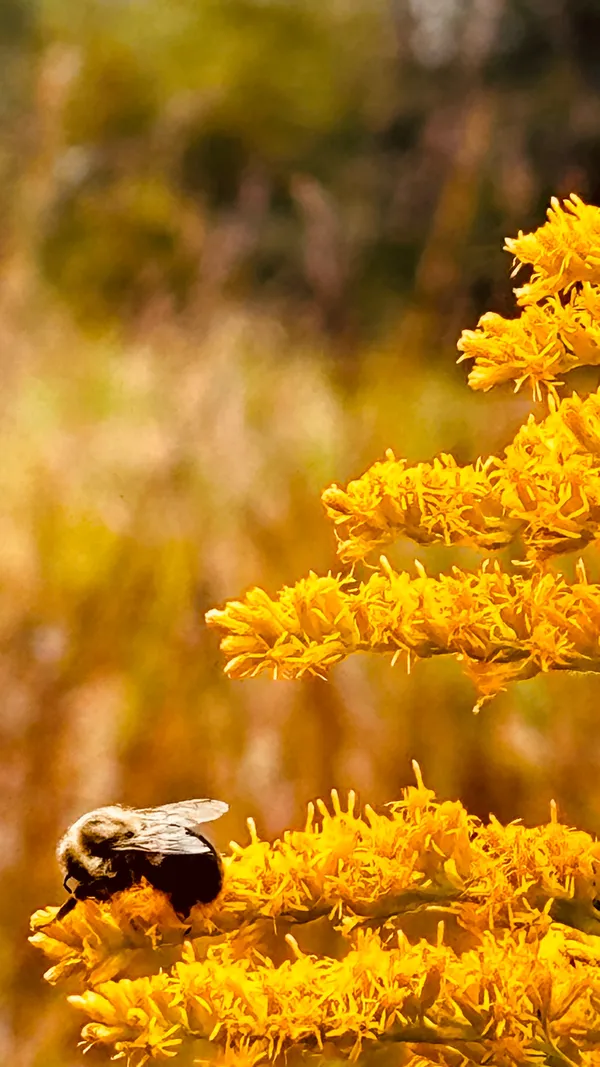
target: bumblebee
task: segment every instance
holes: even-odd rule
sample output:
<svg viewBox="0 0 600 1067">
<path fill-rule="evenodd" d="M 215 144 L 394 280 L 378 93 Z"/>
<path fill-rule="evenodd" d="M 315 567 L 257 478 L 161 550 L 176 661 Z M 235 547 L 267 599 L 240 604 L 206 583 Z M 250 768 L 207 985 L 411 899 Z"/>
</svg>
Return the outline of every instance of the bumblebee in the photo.
<svg viewBox="0 0 600 1067">
<path fill-rule="evenodd" d="M 63 884 L 70 896 L 60 909 L 56 919 L 62 919 L 81 899 L 107 900 L 116 892 L 138 884 L 143 877 L 156 888 L 167 894 L 176 913 L 185 919 L 194 905 L 213 901 L 221 890 L 223 879 L 222 862 L 214 846 L 198 829 L 200 824 L 216 820 L 228 810 L 228 804 L 217 800 L 195 799 L 143 810 L 117 805 L 98 808 L 82 816 L 67 830 L 57 846 L 57 859 L 63 875 Z"/>
</svg>

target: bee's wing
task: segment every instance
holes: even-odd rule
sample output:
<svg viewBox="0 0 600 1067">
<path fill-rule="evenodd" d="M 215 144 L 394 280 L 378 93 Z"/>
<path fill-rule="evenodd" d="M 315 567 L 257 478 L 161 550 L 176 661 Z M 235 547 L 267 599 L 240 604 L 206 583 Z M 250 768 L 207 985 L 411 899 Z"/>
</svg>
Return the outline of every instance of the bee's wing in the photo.
<svg viewBox="0 0 600 1067">
<path fill-rule="evenodd" d="M 134 833 L 120 844 L 113 846 L 116 851 L 143 851 L 162 854 L 207 853 L 214 851 L 211 845 L 193 832 L 199 823 L 214 820 L 228 810 L 228 805 L 221 801 L 205 800 L 191 800 L 135 812 L 140 818 L 140 822 Z"/>
<path fill-rule="evenodd" d="M 148 810 L 163 813 L 165 817 L 172 819 L 181 825 L 191 828 L 201 823 L 213 821 L 219 818 L 229 810 L 229 805 L 222 801 L 210 799 L 195 799 L 164 805 L 158 808 Z"/>
<path fill-rule="evenodd" d="M 191 830 L 177 824 L 165 822 L 153 822 L 149 821 L 136 832 L 132 837 L 113 847 L 114 851 L 129 851 L 144 852 L 163 855 L 170 854 L 190 854 L 211 853 L 215 850 L 206 840 L 193 834 Z"/>
</svg>

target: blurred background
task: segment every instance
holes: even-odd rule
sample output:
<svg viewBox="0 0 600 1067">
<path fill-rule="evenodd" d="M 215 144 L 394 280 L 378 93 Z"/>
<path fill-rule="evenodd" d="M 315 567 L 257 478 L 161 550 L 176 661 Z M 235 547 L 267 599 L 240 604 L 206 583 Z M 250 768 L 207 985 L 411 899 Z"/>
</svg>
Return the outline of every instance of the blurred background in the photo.
<svg viewBox="0 0 600 1067">
<path fill-rule="evenodd" d="M 0 0 L 0 289 L 2 504 L 0 511 L 0 777 L 0 1060 L 12 1067 L 73 1067 L 82 1063 L 76 1016 L 40 978 L 44 963 L 26 943 L 28 913 L 64 898 L 53 854 L 59 833 L 83 811 L 116 800 L 140 806 L 205 795 L 227 799 L 233 811 L 214 828 L 218 844 L 245 838 L 244 819 L 253 814 L 264 836 L 301 821 L 308 799 L 352 786 L 372 804 L 398 797 L 416 756 L 428 782 L 441 796 L 460 797 L 475 815 L 545 822 L 553 796 L 565 821 L 600 830 L 600 749 L 594 743 L 600 678 L 552 675 L 513 687 L 475 718 L 473 692 L 454 661 L 422 662 L 409 677 L 383 659 L 357 657 L 335 671 L 329 683 L 227 682 L 215 635 L 203 625 L 204 612 L 258 583 L 271 592 L 308 571 L 336 569 L 333 533 L 318 500 L 324 486 L 357 476 L 388 447 L 414 461 L 452 450 L 462 463 L 503 447 L 532 408 L 527 397 L 471 394 L 455 341 L 487 309 L 515 313 L 504 237 L 542 224 L 550 196 L 576 193 L 600 205 L 600 4 L 590 0 L 77 0 Z M 417 555 L 431 572 L 480 563 L 476 553 L 400 544 L 389 555 L 408 569 Z M 595 388 L 595 377 L 581 375 L 577 388 Z M 598 581 L 600 569 L 590 552 L 589 574 Z"/>
</svg>

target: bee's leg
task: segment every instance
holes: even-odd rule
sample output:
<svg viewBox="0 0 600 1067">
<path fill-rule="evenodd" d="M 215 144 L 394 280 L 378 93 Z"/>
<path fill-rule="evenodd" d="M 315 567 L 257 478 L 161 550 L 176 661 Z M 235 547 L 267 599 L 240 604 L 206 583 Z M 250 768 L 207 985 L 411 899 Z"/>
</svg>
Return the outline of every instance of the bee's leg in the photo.
<svg viewBox="0 0 600 1067">
<path fill-rule="evenodd" d="M 97 877 L 78 884 L 73 891 L 73 896 L 78 900 L 92 899 L 105 901 L 110 899 L 113 894 L 124 888 L 128 888 L 131 884 L 130 878 L 120 879 L 108 876 L 106 877 Z"/>
<path fill-rule="evenodd" d="M 52 920 L 52 922 L 58 922 L 63 920 L 74 908 L 77 902 L 77 899 L 73 894 L 63 903 L 56 915 Z"/>
</svg>

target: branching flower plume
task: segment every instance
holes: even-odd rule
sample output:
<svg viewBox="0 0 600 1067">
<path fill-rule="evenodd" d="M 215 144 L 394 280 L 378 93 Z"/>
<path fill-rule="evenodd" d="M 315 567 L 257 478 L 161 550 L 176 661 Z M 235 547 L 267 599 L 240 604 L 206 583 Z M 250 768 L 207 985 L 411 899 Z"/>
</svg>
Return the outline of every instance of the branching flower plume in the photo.
<svg viewBox="0 0 600 1067">
<path fill-rule="evenodd" d="M 516 290 L 517 299 L 524 309 L 519 319 L 507 320 L 493 313 L 485 313 L 475 331 L 465 330 L 459 342 L 462 358 L 476 360 L 468 381 L 472 388 L 487 390 L 499 383 L 512 380 L 517 390 L 527 381 L 538 399 L 546 391 L 551 399 L 556 400 L 558 381 L 556 375 L 565 373 L 576 366 L 595 365 L 599 362 L 600 322 L 600 209 L 584 203 L 573 194 L 563 205 L 554 197 L 548 213 L 548 222 L 534 233 L 507 240 L 505 248 L 515 256 L 515 275 L 524 264 L 533 267 L 529 283 Z"/>
<path fill-rule="evenodd" d="M 379 570 L 365 581 L 312 575 L 282 592 L 273 601 L 260 589 L 252 590 L 243 602 L 230 602 L 224 612 L 212 614 L 229 632 L 221 645 L 231 657 L 225 670 L 234 678 L 251 677 L 265 671 L 274 676 L 295 679 L 309 672 L 320 673 L 358 650 L 380 652 L 417 659 L 454 652 L 477 684 L 482 702 L 499 692 L 510 679 L 523 679 L 551 669 L 599 670 L 600 585 L 588 584 L 583 566 L 579 566 L 580 581 L 572 585 L 559 575 L 535 572 L 532 576 L 506 574 L 497 563 L 470 574 L 454 567 L 451 574 L 433 578 L 422 572 L 415 578 L 394 571 L 382 556 Z"/>
<path fill-rule="evenodd" d="M 542 1067 L 591 1067 L 600 1063 L 600 845 L 587 834 L 560 824 L 554 806 L 546 826 L 483 824 L 456 802 L 436 800 L 415 763 L 416 783 L 383 809 L 357 808 L 355 795 L 309 806 L 306 824 L 271 843 L 260 838 L 251 819 L 248 844 L 231 843 L 220 897 L 181 920 L 162 893 L 143 882 L 104 901 L 82 900 L 66 915 L 51 907 L 33 915 L 31 941 L 49 958 L 48 982 L 67 983 L 71 1004 L 84 1014 L 83 1047 L 100 1047 L 134 1067 L 180 1055 L 229 1067 L 367 1058 L 387 1052 L 402 1067 L 538 1064 Z M 562 554 L 586 548 L 600 532 L 600 394 L 559 398 L 560 376 L 577 366 L 600 364 L 600 210 L 573 197 L 562 205 L 553 200 L 547 224 L 506 243 L 519 265 L 531 266 L 530 280 L 517 291 L 521 314 L 511 321 L 490 313 L 460 339 L 461 358 L 474 360 L 469 385 L 482 391 L 509 381 L 548 401 L 541 418 L 531 415 L 502 453 L 461 465 L 449 454 L 411 467 L 391 452 L 344 488 L 333 484 L 322 497 L 335 529 L 342 572 L 308 576 L 272 595 L 259 587 L 207 614 L 208 624 L 219 629 L 231 678 L 323 676 L 354 652 L 371 652 L 406 661 L 453 654 L 475 682 L 478 707 L 509 683 L 551 670 L 599 671 L 600 585 L 589 581 L 581 559 L 571 580 L 557 568 Z M 412 574 L 397 571 L 385 556 L 371 557 L 401 537 L 422 545 L 464 545 L 482 552 L 481 566 L 471 572 L 454 567 L 434 577 L 418 562 Z M 508 567 L 490 554 L 507 547 L 525 557 Z"/>
<path fill-rule="evenodd" d="M 324 491 L 322 499 L 327 513 L 335 524 L 340 560 L 352 563 L 366 559 L 371 552 L 404 536 L 420 544 L 442 543 L 464 545 L 486 551 L 508 546 L 519 536 L 525 544 L 529 560 L 539 561 L 566 551 L 581 550 L 597 538 L 600 527 L 600 391 L 582 400 L 576 395 L 564 400 L 557 409 L 538 424 L 531 416 L 501 456 L 492 456 L 473 465 L 459 466 L 451 455 L 442 455 L 431 462 L 409 467 L 390 452 L 344 489 L 334 485 Z"/>
<path fill-rule="evenodd" d="M 560 376 L 575 367 L 600 364 L 600 210 L 573 196 L 562 204 L 553 199 L 546 223 L 536 232 L 506 241 L 518 265 L 532 267 L 530 281 L 515 292 L 522 311 L 511 321 L 488 312 L 474 330 L 465 330 L 459 342 L 461 358 L 475 361 L 468 380 L 472 388 L 485 390 L 512 381 L 516 391 L 528 382 L 535 399 L 547 398 L 549 411 L 538 421 L 532 414 L 502 452 L 462 466 L 448 453 L 411 467 L 391 452 L 346 486 L 331 485 L 322 495 L 326 514 L 334 523 L 339 559 L 347 568 L 340 576 L 311 574 L 272 596 L 258 587 L 206 615 L 209 625 L 220 629 L 227 673 L 236 679 L 266 672 L 277 678 L 294 679 L 309 673 L 321 676 L 352 653 L 369 651 L 408 661 L 448 653 L 458 657 L 477 688 L 476 709 L 511 682 L 555 669 L 596 671 L 600 668 L 599 624 L 600 587 L 588 582 L 581 562 L 573 583 L 556 571 L 561 554 L 585 550 L 600 534 L 600 391 L 583 398 L 575 394 L 559 400 Z M 485 558 L 477 571 L 427 576 L 419 563 L 414 575 L 396 572 L 385 557 L 371 557 L 402 537 L 421 545 L 468 546 L 486 555 L 509 546 L 516 557 L 523 547 L 525 558 L 502 571 L 497 560 Z M 363 577 L 357 568 L 364 563 L 369 568 Z"/>
<path fill-rule="evenodd" d="M 600 870 L 600 847 L 588 834 L 560 825 L 553 810 L 549 824 L 530 829 L 519 824 L 479 823 L 457 802 L 438 802 L 415 765 L 417 784 L 406 789 L 402 799 L 376 812 L 368 806 L 360 814 L 352 793 L 345 808 L 334 791 L 331 810 L 321 801 L 309 807 L 306 826 L 270 843 L 260 839 L 251 820 L 248 845 L 231 844 L 222 896 L 211 905 L 194 909 L 188 925 L 178 921 L 163 894 L 145 884 L 123 892 L 106 902 L 84 901 L 58 923 L 52 908 L 34 914 L 32 942 L 53 962 L 46 979 L 80 985 L 68 998 L 87 1018 L 82 1034 L 85 1047 L 101 1046 L 133 1066 L 174 1056 L 188 1043 L 200 1059 L 236 1064 L 270 1062 L 294 1053 L 352 1059 L 387 1045 L 401 1047 L 403 1064 L 501 1063 L 593 1063 L 600 1054 L 600 1035 L 594 1023 L 600 1002 L 600 916 L 594 907 Z M 309 948 L 315 926 L 323 949 L 317 956 Z"/>
<path fill-rule="evenodd" d="M 529 282 L 516 292 L 521 305 L 542 301 L 545 297 L 569 290 L 578 283 L 588 282 L 594 285 L 600 284 L 600 214 L 597 207 L 586 204 L 573 193 L 562 206 L 557 198 L 553 198 L 548 213 L 548 222 L 532 234 L 519 233 L 518 237 L 506 239 L 506 249 L 515 256 L 515 275 L 522 264 L 532 266 L 533 272 Z"/>
</svg>

